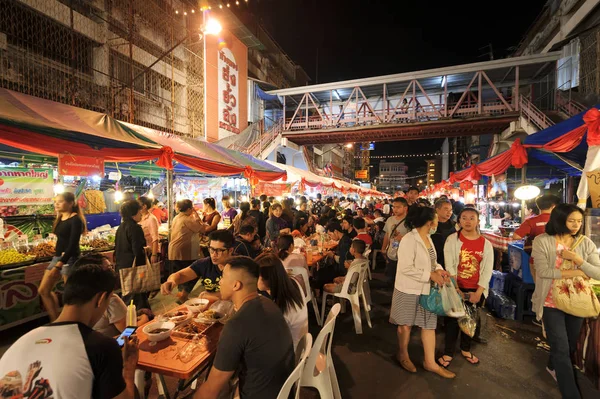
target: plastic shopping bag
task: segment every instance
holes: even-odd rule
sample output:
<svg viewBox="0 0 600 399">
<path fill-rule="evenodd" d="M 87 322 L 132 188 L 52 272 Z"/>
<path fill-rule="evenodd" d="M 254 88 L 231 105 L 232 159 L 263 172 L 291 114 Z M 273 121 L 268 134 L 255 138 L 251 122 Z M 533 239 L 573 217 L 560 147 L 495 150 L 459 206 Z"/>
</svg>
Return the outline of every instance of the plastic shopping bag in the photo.
<svg viewBox="0 0 600 399">
<path fill-rule="evenodd" d="M 442 305 L 446 316 L 456 318 L 460 318 L 465 316 L 464 304 L 462 299 L 456 290 L 456 288 L 452 282 L 449 282 L 440 287 L 440 293 L 442 301 Z"/>
<path fill-rule="evenodd" d="M 476 309 L 468 304 L 462 304 L 465 312 L 465 316 L 459 318 L 458 323 L 461 331 L 470 337 L 474 337 L 477 326 L 476 315 Z"/>
<path fill-rule="evenodd" d="M 442 299 L 440 293 L 440 289 L 436 284 L 431 287 L 429 295 L 420 295 L 419 302 L 424 309 L 437 315 L 444 316 L 445 312 L 442 303 Z"/>
</svg>

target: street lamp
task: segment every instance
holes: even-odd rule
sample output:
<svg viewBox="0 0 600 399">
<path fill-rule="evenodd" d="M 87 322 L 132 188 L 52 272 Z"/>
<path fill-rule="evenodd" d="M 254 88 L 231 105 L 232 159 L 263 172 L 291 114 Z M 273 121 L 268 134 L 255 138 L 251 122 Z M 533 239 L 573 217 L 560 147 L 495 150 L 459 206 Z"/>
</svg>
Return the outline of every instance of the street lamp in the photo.
<svg viewBox="0 0 600 399">
<path fill-rule="evenodd" d="M 220 23 L 216 20 L 212 18 L 210 18 L 205 22 L 203 31 L 205 35 L 215 35 L 220 33 L 222 29 L 222 27 Z"/>
</svg>

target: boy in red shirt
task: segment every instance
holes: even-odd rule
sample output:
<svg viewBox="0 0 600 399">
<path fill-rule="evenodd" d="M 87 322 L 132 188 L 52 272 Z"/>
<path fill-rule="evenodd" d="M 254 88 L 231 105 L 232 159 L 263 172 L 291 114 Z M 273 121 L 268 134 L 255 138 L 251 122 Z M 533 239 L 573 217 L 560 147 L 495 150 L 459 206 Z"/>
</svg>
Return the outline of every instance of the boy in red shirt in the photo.
<svg viewBox="0 0 600 399">
<path fill-rule="evenodd" d="M 353 239 L 356 239 L 364 241 L 366 245 L 372 245 L 373 243 L 372 237 L 366 232 L 366 224 L 364 219 L 362 218 L 355 218 L 353 222 L 353 226 L 357 233 L 356 237 Z"/>
</svg>

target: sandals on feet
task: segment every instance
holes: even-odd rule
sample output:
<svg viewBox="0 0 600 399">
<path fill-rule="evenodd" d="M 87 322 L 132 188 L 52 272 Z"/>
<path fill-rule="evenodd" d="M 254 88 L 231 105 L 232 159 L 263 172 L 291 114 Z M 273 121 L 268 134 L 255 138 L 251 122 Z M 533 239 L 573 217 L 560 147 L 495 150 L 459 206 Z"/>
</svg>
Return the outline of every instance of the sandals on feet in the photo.
<svg viewBox="0 0 600 399">
<path fill-rule="evenodd" d="M 451 363 L 453 359 L 452 357 L 445 355 L 444 355 L 438 359 L 437 363 L 442 367 L 447 369 Z"/>
<path fill-rule="evenodd" d="M 461 352 L 461 354 L 467 361 L 473 365 L 478 365 L 480 362 L 478 358 L 476 357 L 471 353 L 468 354 L 470 355 L 465 355 L 464 352 Z"/>
</svg>

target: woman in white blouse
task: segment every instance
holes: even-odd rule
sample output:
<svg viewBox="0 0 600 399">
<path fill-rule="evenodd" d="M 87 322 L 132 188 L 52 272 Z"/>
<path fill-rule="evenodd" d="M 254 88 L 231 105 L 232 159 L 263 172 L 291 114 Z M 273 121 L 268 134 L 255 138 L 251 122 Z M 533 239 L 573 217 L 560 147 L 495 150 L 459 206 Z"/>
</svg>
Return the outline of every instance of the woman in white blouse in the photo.
<svg viewBox="0 0 600 399">
<path fill-rule="evenodd" d="M 308 331 L 308 313 L 299 284 L 292 280 L 288 275 L 282 263 L 278 257 L 270 253 L 264 253 L 257 258 L 256 261 L 260 267 L 260 276 L 258 282 L 258 289 L 270 297 L 281 310 L 290 329 L 295 349 L 299 341 Z"/>
</svg>

